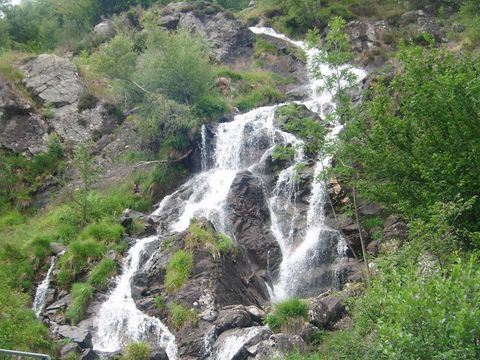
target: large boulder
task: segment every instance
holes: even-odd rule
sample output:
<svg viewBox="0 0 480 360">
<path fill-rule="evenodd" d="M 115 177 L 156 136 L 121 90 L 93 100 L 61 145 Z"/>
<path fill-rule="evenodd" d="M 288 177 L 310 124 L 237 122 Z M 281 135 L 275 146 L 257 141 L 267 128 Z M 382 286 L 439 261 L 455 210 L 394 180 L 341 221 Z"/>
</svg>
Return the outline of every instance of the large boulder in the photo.
<svg viewBox="0 0 480 360">
<path fill-rule="evenodd" d="M 249 327 L 251 328 L 234 329 L 228 330 L 221 334 L 213 345 L 212 350 L 212 359 L 233 360 L 248 360 L 252 354 L 248 349 L 254 347 L 263 341 L 268 340 L 272 333 L 267 327 Z"/>
<path fill-rule="evenodd" d="M 92 334 L 86 329 L 73 326 L 63 325 L 57 327 L 54 331 L 57 334 L 62 338 L 68 339 L 77 344 L 83 349 L 87 349 L 92 347 Z"/>
<path fill-rule="evenodd" d="M 60 107 L 76 103 L 83 91 L 83 87 L 80 81 L 75 65 L 68 59 L 52 54 L 42 54 L 30 62 L 23 68 L 25 76 L 24 83 L 27 88 L 44 103 L 48 103 L 56 107 Z"/>
<path fill-rule="evenodd" d="M 269 227 L 270 218 L 267 200 L 264 193 L 261 179 L 248 171 L 238 172 L 231 186 L 229 194 L 227 198 L 227 210 L 228 218 L 232 225 L 232 231 L 238 244 L 245 249 L 252 264 L 256 269 L 265 271 L 273 277 L 274 279 L 278 272 L 282 257 L 280 248 Z"/>
<path fill-rule="evenodd" d="M 0 77 L 0 146 L 8 150 L 21 153 L 27 151 L 34 154 L 45 149 L 44 145 L 47 134 L 47 125 L 43 119 L 38 115 L 33 113 L 32 105 L 20 95 L 12 85 Z"/>
<path fill-rule="evenodd" d="M 162 15 L 158 21 L 158 25 L 169 30 L 173 30 L 179 27 L 183 27 L 194 33 L 198 34 L 206 39 L 216 60 L 223 63 L 238 63 L 250 59 L 253 52 L 253 35 L 248 28 L 224 11 L 217 5 L 205 2 L 190 3 L 184 2 L 168 4 L 162 11 Z"/>
</svg>

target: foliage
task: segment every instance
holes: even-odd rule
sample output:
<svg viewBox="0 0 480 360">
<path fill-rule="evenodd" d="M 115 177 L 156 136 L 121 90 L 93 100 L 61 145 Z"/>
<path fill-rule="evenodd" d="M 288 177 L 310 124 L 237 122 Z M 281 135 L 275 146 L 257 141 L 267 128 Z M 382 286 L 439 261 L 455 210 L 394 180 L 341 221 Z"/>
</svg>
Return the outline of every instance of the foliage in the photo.
<svg viewBox="0 0 480 360">
<path fill-rule="evenodd" d="M 114 261 L 110 259 L 104 259 L 94 267 L 92 269 L 88 277 L 88 283 L 98 290 L 105 290 L 107 287 L 110 280 L 116 273 L 116 265 Z"/>
<path fill-rule="evenodd" d="M 108 221 L 102 221 L 98 223 L 93 223 L 88 225 L 83 229 L 79 235 L 79 239 L 85 239 L 92 238 L 96 240 L 107 244 L 109 243 L 116 242 L 120 239 L 123 234 L 124 228 L 119 224 Z"/>
<path fill-rule="evenodd" d="M 296 152 L 294 147 L 290 146 L 275 145 L 272 155 L 272 159 L 276 161 L 291 161 L 294 157 Z"/>
<path fill-rule="evenodd" d="M 234 105 L 241 111 L 247 111 L 260 106 L 264 106 L 273 103 L 277 103 L 283 101 L 285 98 L 283 94 L 277 89 L 269 85 L 256 88 L 248 92 L 247 94 L 238 96 L 235 100 Z"/>
<path fill-rule="evenodd" d="M 132 343 L 128 345 L 127 345 L 124 356 L 122 356 L 122 360 L 146 360 L 150 359 L 150 353 L 151 351 L 149 345 L 145 343 Z"/>
<path fill-rule="evenodd" d="M 168 308 L 169 313 L 168 315 L 169 325 L 176 330 L 180 330 L 187 325 L 196 323 L 198 317 L 194 310 L 188 309 L 181 305 L 174 303 L 170 303 Z"/>
<path fill-rule="evenodd" d="M 309 308 L 306 302 L 297 298 L 292 298 L 276 304 L 275 305 L 272 312 L 267 316 L 266 321 L 267 325 L 274 331 L 293 332 L 295 333 L 298 330 L 298 326 L 303 324 L 304 320 L 306 320 L 308 316 L 308 312 Z"/>
<path fill-rule="evenodd" d="M 87 142 L 82 142 L 76 147 L 74 157 L 74 163 L 80 177 L 81 187 L 77 190 L 75 200 L 80 207 L 82 219 L 82 223 L 86 225 L 88 218 L 89 208 L 91 205 L 89 201 L 89 196 L 92 185 L 96 177 L 96 171 L 93 164 L 93 158 L 91 152 L 92 143 Z"/>
<path fill-rule="evenodd" d="M 382 264 L 380 276 L 373 281 L 370 288 L 354 305 L 355 329 L 338 334 L 334 334 L 326 341 L 324 351 L 326 358 L 338 358 L 337 354 L 345 352 L 353 355 L 349 348 L 356 343 L 354 358 L 367 359 L 375 358 L 382 359 L 439 359 L 444 358 L 473 359 L 478 357 L 478 340 L 480 332 L 479 324 L 474 320 L 478 313 L 478 308 L 480 271 L 477 258 L 473 257 L 467 260 L 455 259 L 447 271 L 441 271 L 432 264 L 422 268 L 415 264 L 395 263 L 391 264 L 392 258 Z"/>
<path fill-rule="evenodd" d="M 165 299 L 160 296 L 155 296 L 154 301 L 155 299 L 155 307 L 158 311 L 163 312 L 166 308 L 166 303 Z"/>
<path fill-rule="evenodd" d="M 362 121 L 357 121 L 347 127 L 339 153 L 340 162 L 347 163 L 349 156 L 353 155 L 353 160 L 361 165 L 361 176 L 366 194 L 410 216 L 426 217 L 425 209 L 438 202 L 447 203 L 460 199 L 469 200 L 478 194 L 480 165 L 478 136 L 480 130 L 477 124 L 479 118 L 478 105 L 480 86 L 478 63 L 472 55 L 467 53 L 460 55 L 450 53 L 443 49 L 411 47 L 401 49 L 399 56 L 403 64 L 403 71 L 399 72 L 389 84 L 379 83 L 371 95 L 371 100 L 365 104 Z M 456 227 L 467 228 L 471 231 L 478 230 L 478 218 L 480 202 L 472 200 L 473 204 L 456 219 Z"/>
<path fill-rule="evenodd" d="M 47 327 L 36 319 L 33 312 L 29 307 L 30 303 L 29 297 L 25 294 L 11 289 L 6 274 L 2 271 L 0 274 L 0 312 L 3 316 L 0 316 L 0 347 L 6 349 L 12 349 L 28 351 L 50 352 L 52 345 L 49 339 Z"/>
<path fill-rule="evenodd" d="M 192 254 L 183 250 L 179 250 L 172 254 L 168 261 L 167 270 L 165 278 L 165 286 L 167 290 L 171 292 L 179 288 L 187 281 L 193 262 Z"/>
<path fill-rule="evenodd" d="M 68 309 L 66 313 L 66 317 L 70 319 L 73 325 L 75 325 L 84 318 L 86 308 L 89 302 L 93 296 L 94 289 L 90 284 L 82 283 L 75 283 L 72 287 L 72 302 Z"/>
</svg>

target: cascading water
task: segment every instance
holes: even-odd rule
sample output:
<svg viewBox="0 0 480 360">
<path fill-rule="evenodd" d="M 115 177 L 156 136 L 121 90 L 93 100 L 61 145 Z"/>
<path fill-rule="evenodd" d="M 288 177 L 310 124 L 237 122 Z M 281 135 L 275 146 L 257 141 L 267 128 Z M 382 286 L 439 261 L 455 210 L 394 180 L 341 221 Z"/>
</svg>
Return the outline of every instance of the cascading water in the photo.
<svg viewBox="0 0 480 360">
<path fill-rule="evenodd" d="M 122 273 L 116 280 L 116 286 L 105 303 L 101 306 L 96 323 L 98 329 L 93 340 L 94 349 L 101 353 L 112 353 L 120 350 L 130 342 L 146 341 L 160 346 L 164 349 L 171 360 L 176 359 L 176 349 L 175 338 L 164 324 L 158 319 L 147 315 L 138 310 L 132 297 L 130 282 L 134 274 L 138 271 L 142 254 L 147 244 L 159 239 L 155 236 L 138 240 L 135 245 L 131 247 L 125 260 Z"/>
<path fill-rule="evenodd" d="M 52 272 L 55 266 L 56 257 L 52 257 L 50 266 L 46 275 L 44 279 L 37 288 L 34 299 L 32 308 L 35 314 L 37 318 L 43 310 L 45 306 L 46 302 L 46 297 L 50 282 Z"/>
<path fill-rule="evenodd" d="M 202 127 L 202 171 L 177 189 L 174 193 L 164 198 L 160 206 L 152 215 L 160 221 L 159 234 L 183 231 L 188 227 L 192 218 L 204 217 L 211 221 L 219 231 L 228 232 L 229 226 L 225 215 L 226 201 L 233 181 L 240 171 L 249 170 L 255 175 L 262 179 L 262 167 L 277 144 L 293 146 L 296 152 L 293 164 L 280 172 L 275 184 L 265 188 L 270 214 L 272 232 L 279 244 L 283 257 L 279 275 L 271 293 L 273 301 L 305 293 L 305 289 L 318 289 L 318 281 L 331 286 L 333 281 L 315 275 L 315 270 L 331 264 L 343 249 L 340 235 L 325 225 L 323 213 L 327 196 L 323 182 L 313 181 L 307 214 L 297 212 L 297 166 L 305 161 L 303 142 L 291 134 L 281 131 L 275 122 L 275 114 L 278 108 L 286 104 L 256 108 L 248 113 L 237 115 L 232 122 L 219 124 L 215 131 L 214 147 L 207 146 L 207 129 Z M 94 347 L 101 352 L 115 352 L 131 341 L 147 341 L 163 347 L 171 359 L 175 359 L 176 349 L 174 337 L 160 320 L 145 315 L 136 308 L 131 292 L 130 281 L 140 265 L 140 256 L 146 245 L 158 237 L 139 239 L 130 250 L 126 259 L 122 275 L 117 278 L 115 288 L 101 308 L 97 321 L 98 331 L 94 338 Z M 322 85 L 317 79 L 308 83 L 311 90 L 310 98 L 301 103 L 311 110 L 324 116 L 327 108 L 334 106 L 331 95 L 327 93 L 317 93 L 317 88 Z M 303 42 L 293 41 L 269 28 L 250 28 L 255 34 L 264 34 L 285 40 L 307 51 L 308 59 L 312 59 L 317 50 L 307 49 Z M 230 360 L 231 346 L 240 347 L 250 338 L 246 335 L 245 339 L 233 338 L 225 341 L 230 346 L 223 346 L 219 354 L 211 355 L 214 360 Z M 329 157 L 317 161 L 314 177 L 318 177 L 329 162 Z M 295 233 L 299 224 L 306 224 L 299 239 Z M 332 140 L 341 129 L 338 125 L 329 133 Z M 322 65 L 322 72 L 330 71 L 327 65 Z M 365 75 L 360 71 L 355 71 L 359 77 Z"/>
</svg>

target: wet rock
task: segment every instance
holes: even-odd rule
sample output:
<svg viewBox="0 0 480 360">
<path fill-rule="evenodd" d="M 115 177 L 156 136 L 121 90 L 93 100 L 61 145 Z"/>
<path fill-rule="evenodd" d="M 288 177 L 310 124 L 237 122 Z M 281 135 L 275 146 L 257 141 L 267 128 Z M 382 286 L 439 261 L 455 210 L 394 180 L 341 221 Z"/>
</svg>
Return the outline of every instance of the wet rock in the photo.
<svg viewBox="0 0 480 360">
<path fill-rule="evenodd" d="M 217 6 L 213 4 L 205 2 L 191 3 L 181 2 L 168 4 L 162 11 L 164 15 L 159 18 L 158 25 L 169 30 L 174 30 L 180 27 L 183 27 L 194 33 L 198 34 L 206 40 L 210 46 L 211 51 L 216 60 L 223 63 L 239 63 L 244 61 L 251 62 L 251 58 L 253 53 L 253 35 L 248 28 Z"/>
<path fill-rule="evenodd" d="M 28 64 L 23 68 L 25 75 L 24 83 L 29 90 L 43 102 L 51 104 L 57 108 L 77 102 L 80 96 L 83 91 L 83 87 L 79 79 L 75 65 L 69 60 L 53 54 L 42 54 Z"/>
<path fill-rule="evenodd" d="M 73 326 L 61 325 L 54 331 L 63 338 L 68 339 L 78 344 L 82 349 L 87 349 L 92 347 L 92 336 L 90 332 L 86 329 L 81 328 Z"/>
<path fill-rule="evenodd" d="M 71 354 L 79 354 L 81 351 L 81 349 L 78 344 L 74 342 L 71 342 L 62 347 L 62 348 L 60 351 L 61 360 L 72 356 Z"/>
<path fill-rule="evenodd" d="M 383 237 L 384 241 L 396 239 L 402 241 L 406 240 L 408 237 L 408 225 L 402 217 L 398 215 L 391 215 L 385 220 L 383 232 Z"/>
<path fill-rule="evenodd" d="M 265 311 L 255 306 L 248 306 L 247 309 L 253 321 L 260 323 L 262 322 L 266 315 Z"/>
<path fill-rule="evenodd" d="M 152 360 L 169 360 L 168 356 L 163 348 L 155 348 L 151 350 L 150 357 L 149 359 Z"/>
<path fill-rule="evenodd" d="M 231 329 L 236 328 L 243 328 L 251 326 L 252 322 L 251 316 L 247 309 L 243 306 L 232 306 L 230 307 L 226 307 L 221 310 L 215 323 L 219 334 Z"/>
<path fill-rule="evenodd" d="M 275 278 L 281 262 L 281 250 L 267 224 L 270 222 L 268 206 L 260 179 L 248 171 L 244 171 L 237 174 L 232 184 L 227 200 L 227 211 L 228 217 L 232 224 L 232 230 L 238 244 L 246 250 L 249 259 L 258 269 L 262 269 L 267 271 Z"/>
<path fill-rule="evenodd" d="M 327 219 L 327 224 L 333 228 L 339 231 L 343 234 L 345 241 L 347 241 L 350 247 L 354 250 L 357 255 L 362 253 L 361 244 L 359 232 L 359 227 L 356 222 L 352 219 L 344 216 L 338 216 L 334 219 Z M 369 236 L 368 232 L 361 228 L 361 233 L 365 243 L 367 244 L 369 240 Z M 348 252 L 351 257 L 352 254 L 349 248 Z"/>
</svg>

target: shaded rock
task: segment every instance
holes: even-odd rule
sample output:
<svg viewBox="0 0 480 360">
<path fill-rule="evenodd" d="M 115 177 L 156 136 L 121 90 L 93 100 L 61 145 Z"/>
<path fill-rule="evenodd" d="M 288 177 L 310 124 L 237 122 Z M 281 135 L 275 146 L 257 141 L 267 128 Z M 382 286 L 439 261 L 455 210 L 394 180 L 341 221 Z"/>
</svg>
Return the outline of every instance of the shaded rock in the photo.
<svg viewBox="0 0 480 360">
<path fill-rule="evenodd" d="M 43 102 L 51 104 L 56 107 L 60 107 L 76 103 L 83 91 L 83 87 L 79 79 L 76 67 L 71 61 L 53 54 L 42 54 L 23 67 L 25 75 L 24 83 L 29 90 Z"/>
<path fill-rule="evenodd" d="M 249 171 L 238 172 L 231 186 L 229 194 L 227 198 L 227 210 L 228 217 L 232 224 L 232 231 L 239 245 L 245 249 L 250 260 L 258 269 L 262 269 L 268 271 L 274 278 L 278 272 L 281 261 L 281 250 L 267 224 L 270 222 L 268 206 L 262 186 L 261 180 Z"/>
<path fill-rule="evenodd" d="M 347 316 L 345 316 L 331 326 L 333 331 L 344 330 L 349 329 L 353 327 L 353 321 L 351 317 Z"/>
<path fill-rule="evenodd" d="M 247 309 L 243 306 L 233 306 L 231 307 L 226 307 L 221 310 L 215 323 L 219 334 L 227 330 L 235 328 L 243 328 L 251 326 L 252 322 L 251 316 Z"/>
<path fill-rule="evenodd" d="M 56 255 L 58 255 L 65 251 L 66 250 L 66 246 L 64 244 L 52 242 L 51 244 L 50 242 L 50 248 L 52 252 Z"/>
<path fill-rule="evenodd" d="M 79 327 L 64 325 L 62 325 L 57 328 L 55 332 L 62 337 L 68 339 L 78 344 L 82 348 L 87 349 L 92 347 L 92 337 L 91 332 L 87 330 Z"/>
<path fill-rule="evenodd" d="M 366 248 L 367 253 L 372 256 L 376 256 L 378 254 L 379 248 L 379 244 L 377 241 L 373 241 L 369 243 Z"/>
<path fill-rule="evenodd" d="M 152 235 L 156 234 L 156 228 L 154 220 L 149 216 L 143 213 L 130 209 L 126 209 L 122 214 L 118 222 L 127 229 L 131 228 L 134 222 L 134 220 L 139 222 L 143 226 L 143 230 L 141 234 L 136 235 Z"/>
<path fill-rule="evenodd" d="M 359 232 L 359 227 L 356 222 L 352 219 L 344 216 L 338 216 L 334 219 L 327 218 L 326 222 L 330 226 L 335 229 L 341 232 L 351 248 L 355 251 L 357 255 L 361 253 L 361 244 Z M 361 228 L 361 233 L 365 243 L 368 243 L 369 237 L 368 232 Z M 349 247 L 348 253 L 351 255 Z"/>
<path fill-rule="evenodd" d="M 40 116 L 31 113 L 32 109 L 31 104 L 20 96 L 14 88 L 0 77 L 0 146 L 14 152 L 20 152 L 28 151 L 33 154 L 43 151 L 45 148 L 44 144 L 47 134 L 47 125 Z"/>
<path fill-rule="evenodd" d="M 163 348 L 155 348 L 151 350 L 150 357 L 149 359 L 152 360 L 169 360 L 168 356 Z"/>
<path fill-rule="evenodd" d="M 308 314 L 310 323 L 318 327 L 329 328 L 335 323 L 341 319 L 345 313 L 345 307 L 342 303 L 342 299 L 338 296 L 332 295 L 328 295 L 322 296 L 316 298 L 308 299 L 309 303 L 309 312 Z"/>
<path fill-rule="evenodd" d="M 78 344 L 74 342 L 71 342 L 62 347 L 62 348 L 60 351 L 61 360 L 62 359 L 67 358 L 71 354 L 73 353 L 78 354 L 81 352 L 81 349 Z"/>
<path fill-rule="evenodd" d="M 408 239 L 408 225 L 402 217 L 398 215 L 390 215 L 385 221 L 384 225 L 383 234 L 383 240 L 391 240 L 396 239 L 402 241 Z"/>
<path fill-rule="evenodd" d="M 79 360 L 95 360 L 99 359 L 99 357 L 96 352 L 92 349 L 85 349 L 82 353 L 79 358 Z"/>
</svg>

